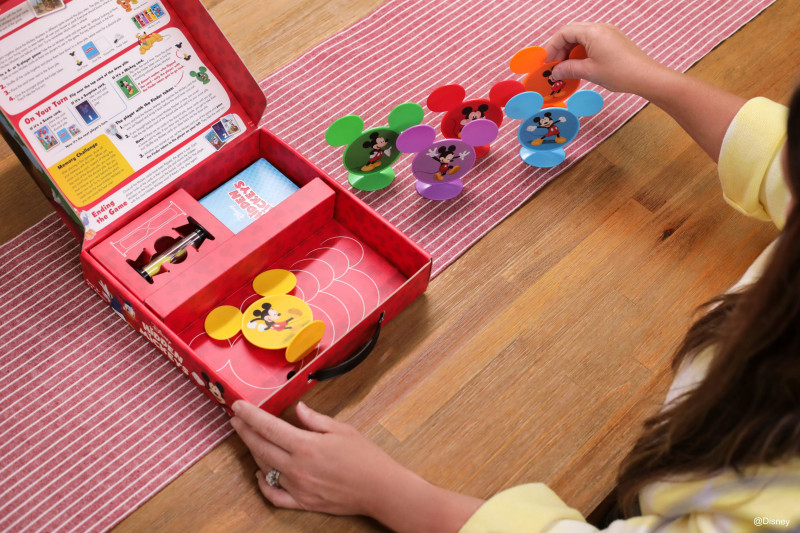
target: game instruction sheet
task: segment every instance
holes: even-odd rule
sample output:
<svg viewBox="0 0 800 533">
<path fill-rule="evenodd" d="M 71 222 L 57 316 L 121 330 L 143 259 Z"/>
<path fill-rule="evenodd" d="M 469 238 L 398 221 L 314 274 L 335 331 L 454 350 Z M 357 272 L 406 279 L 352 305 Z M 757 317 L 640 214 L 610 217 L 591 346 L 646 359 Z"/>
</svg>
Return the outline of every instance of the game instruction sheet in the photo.
<svg viewBox="0 0 800 533">
<path fill-rule="evenodd" d="M 3 3 L 0 20 L 0 109 L 7 126 L 19 133 L 17 139 L 51 185 L 53 197 L 82 222 L 87 238 L 242 133 L 247 128 L 240 105 L 233 105 L 226 87 L 209 67 L 201 51 L 196 50 L 184 27 L 164 1 L 120 0 L 28 0 Z"/>
</svg>

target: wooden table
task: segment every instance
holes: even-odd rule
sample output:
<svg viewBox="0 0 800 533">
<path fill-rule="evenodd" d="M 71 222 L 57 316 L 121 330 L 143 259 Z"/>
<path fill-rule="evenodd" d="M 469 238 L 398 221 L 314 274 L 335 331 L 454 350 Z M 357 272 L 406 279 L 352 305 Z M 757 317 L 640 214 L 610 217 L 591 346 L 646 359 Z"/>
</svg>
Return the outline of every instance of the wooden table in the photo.
<svg viewBox="0 0 800 533">
<path fill-rule="evenodd" d="M 304 398 L 310 406 L 356 426 L 399 460 L 437 484 L 483 497 L 522 482 L 543 481 L 584 514 L 592 511 L 613 487 L 617 466 L 638 433 L 643 418 L 658 409 L 671 378 L 669 360 L 699 303 L 731 286 L 776 233 L 774 227 L 739 216 L 722 201 L 714 164 L 663 112 L 649 105 L 624 127 L 502 223 L 432 282 L 428 292 L 387 327 L 374 354 L 354 372 L 316 388 Z M 264 502 L 252 477 L 256 467 L 240 439 L 229 438 L 114 529 L 119 532 L 160 531 L 366 531 L 380 528 L 369 520 L 277 510 Z M 381 0 L 277 2 L 205 0 L 212 15 L 258 79 L 370 12 Z M 786 103 L 798 79 L 800 52 L 795 40 L 800 14 L 792 0 L 780 0 L 699 62 L 690 74 L 745 96 L 763 95 Z M 5 242 L 52 211 L 5 143 L 0 146 L 0 242 Z"/>
</svg>

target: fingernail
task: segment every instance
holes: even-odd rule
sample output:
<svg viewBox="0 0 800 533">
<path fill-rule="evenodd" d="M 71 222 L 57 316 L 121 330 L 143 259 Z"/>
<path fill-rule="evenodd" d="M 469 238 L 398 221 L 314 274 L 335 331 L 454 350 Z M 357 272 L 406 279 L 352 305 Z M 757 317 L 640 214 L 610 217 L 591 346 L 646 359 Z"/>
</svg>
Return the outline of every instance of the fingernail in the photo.
<svg viewBox="0 0 800 533">
<path fill-rule="evenodd" d="M 231 408 L 234 412 L 238 414 L 241 408 L 241 400 L 236 400 L 238 401 L 235 401 L 231 407 Z"/>
<path fill-rule="evenodd" d="M 230 424 L 235 428 L 233 429 L 238 429 L 238 425 L 240 424 L 240 419 L 236 417 L 234 417 L 230 419 Z"/>
</svg>

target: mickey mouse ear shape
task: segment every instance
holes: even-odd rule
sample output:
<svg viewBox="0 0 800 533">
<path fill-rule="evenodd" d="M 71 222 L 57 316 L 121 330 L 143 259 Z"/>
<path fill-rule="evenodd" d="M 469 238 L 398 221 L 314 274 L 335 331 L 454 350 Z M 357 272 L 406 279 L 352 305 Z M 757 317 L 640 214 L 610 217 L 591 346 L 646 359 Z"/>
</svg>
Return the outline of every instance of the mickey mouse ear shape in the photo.
<svg viewBox="0 0 800 533">
<path fill-rule="evenodd" d="M 506 104 L 505 111 L 508 116 L 515 119 L 525 119 L 540 110 L 544 102 L 543 98 L 538 92 L 528 91 L 519 94 L 515 96 Z"/>
<path fill-rule="evenodd" d="M 457 84 L 452 84 L 439 87 L 432 92 L 429 96 L 426 103 L 427 107 L 432 111 L 439 112 L 446 112 L 463 103 L 466 96 L 466 92 L 464 88 Z"/>
<path fill-rule="evenodd" d="M 524 85 L 518 81 L 514 80 L 507 80 L 505 81 L 501 81 L 492 86 L 490 90 L 489 97 L 490 102 L 500 108 L 504 107 L 512 97 L 524 91 Z"/>
<path fill-rule="evenodd" d="M 570 51 L 569 55 L 569 59 L 586 59 L 588 56 L 585 47 L 582 45 L 578 45 Z"/>
<path fill-rule="evenodd" d="M 435 141 L 436 133 L 434 128 L 428 125 L 418 125 L 407 129 L 398 137 L 395 144 L 398 150 L 405 153 L 409 153 L 420 152 L 429 146 Z"/>
<path fill-rule="evenodd" d="M 519 74 L 524 74 L 533 72 L 546 61 L 547 55 L 545 48 L 537 46 L 522 49 L 513 56 L 510 62 L 510 67 L 513 72 Z"/>
<path fill-rule="evenodd" d="M 461 134 L 461 139 L 468 144 L 474 146 L 482 146 L 487 145 L 494 141 L 497 137 L 499 130 L 498 126 L 494 121 L 486 119 L 479 119 L 470 122 L 463 127 Z"/>
<path fill-rule="evenodd" d="M 567 100 L 567 109 L 576 115 L 582 117 L 594 115 L 602 109 L 604 101 L 602 97 L 598 92 L 591 90 L 583 90 L 575 93 Z"/>
<path fill-rule="evenodd" d="M 204 324 L 204 328 L 207 334 L 212 338 L 216 340 L 226 340 L 232 338 L 241 330 L 243 314 L 235 307 L 227 305 L 223 305 L 212 310 L 206 317 Z"/>
<path fill-rule="evenodd" d="M 389 114 L 388 121 L 389 128 L 399 133 L 406 129 L 421 123 L 424 117 L 424 109 L 418 104 L 410 102 L 397 105 Z"/>
<path fill-rule="evenodd" d="M 326 142 L 332 146 L 343 146 L 349 144 L 361 134 L 364 128 L 364 123 L 360 116 L 354 115 L 348 115 L 338 119 L 329 126 L 326 132 L 325 137 Z"/>
<path fill-rule="evenodd" d="M 322 339 L 325 332 L 325 324 L 321 321 L 317 320 L 312 322 L 298 332 L 296 336 L 290 342 L 286 349 L 285 357 L 288 362 L 293 363 L 309 355 Z"/>
<path fill-rule="evenodd" d="M 297 280 L 295 275 L 291 271 L 280 269 L 273 269 L 261 273 L 253 280 L 253 291 L 262 296 L 269 296 L 279 294 L 288 294 L 296 285 Z"/>
</svg>

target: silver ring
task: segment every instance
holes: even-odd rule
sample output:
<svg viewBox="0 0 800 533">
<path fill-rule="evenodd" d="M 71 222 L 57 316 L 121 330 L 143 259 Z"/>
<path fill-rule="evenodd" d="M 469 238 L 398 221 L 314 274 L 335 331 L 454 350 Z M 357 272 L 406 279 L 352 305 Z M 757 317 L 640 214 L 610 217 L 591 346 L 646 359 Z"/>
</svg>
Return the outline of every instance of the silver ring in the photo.
<svg viewBox="0 0 800 533">
<path fill-rule="evenodd" d="M 266 474 L 265 479 L 267 483 L 270 487 L 277 488 L 281 488 L 279 481 L 280 476 L 280 472 L 273 468 Z"/>
</svg>

